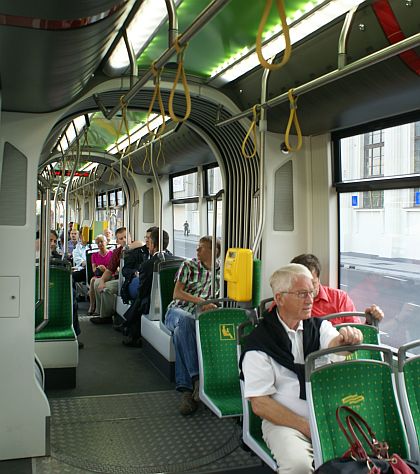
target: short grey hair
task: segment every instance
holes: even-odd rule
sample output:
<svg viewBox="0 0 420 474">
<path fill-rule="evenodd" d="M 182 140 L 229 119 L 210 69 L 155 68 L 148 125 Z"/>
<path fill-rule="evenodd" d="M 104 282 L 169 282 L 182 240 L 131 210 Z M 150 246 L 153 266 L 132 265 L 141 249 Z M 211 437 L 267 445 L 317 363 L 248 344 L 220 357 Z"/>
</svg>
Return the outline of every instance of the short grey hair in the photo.
<svg viewBox="0 0 420 474">
<path fill-rule="evenodd" d="M 274 272 L 271 276 L 269 282 L 272 289 L 274 295 L 277 293 L 285 292 L 289 291 L 295 281 L 299 275 L 304 275 L 312 280 L 314 278 L 308 268 L 303 265 L 299 264 L 292 263 L 282 267 Z"/>
<path fill-rule="evenodd" d="M 102 234 L 98 234 L 95 239 L 95 243 L 98 244 L 98 241 L 101 240 L 105 242 L 107 242 L 107 238 Z"/>
</svg>

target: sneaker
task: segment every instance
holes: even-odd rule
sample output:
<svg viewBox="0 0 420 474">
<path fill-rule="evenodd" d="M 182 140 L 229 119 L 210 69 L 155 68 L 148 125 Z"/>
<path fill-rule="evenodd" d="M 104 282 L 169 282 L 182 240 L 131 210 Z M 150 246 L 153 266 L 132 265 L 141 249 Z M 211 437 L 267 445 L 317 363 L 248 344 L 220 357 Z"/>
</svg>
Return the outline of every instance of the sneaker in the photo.
<svg viewBox="0 0 420 474">
<path fill-rule="evenodd" d="M 197 410 L 198 406 L 197 402 L 193 399 L 193 396 L 192 392 L 183 392 L 182 395 L 181 403 L 179 409 L 180 414 L 184 415 L 182 416 L 187 416 L 192 414 Z"/>
<path fill-rule="evenodd" d="M 192 397 L 195 402 L 199 402 L 200 398 L 199 397 L 199 379 L 198 379 L 194 381 L 193 388 Z"/>
</svg>

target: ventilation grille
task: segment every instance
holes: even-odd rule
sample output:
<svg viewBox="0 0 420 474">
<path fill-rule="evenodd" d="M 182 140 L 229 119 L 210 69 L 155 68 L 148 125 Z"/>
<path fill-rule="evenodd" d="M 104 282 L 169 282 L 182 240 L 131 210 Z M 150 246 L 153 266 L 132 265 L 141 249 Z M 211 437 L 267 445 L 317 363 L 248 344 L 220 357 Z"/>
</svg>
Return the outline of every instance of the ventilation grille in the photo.
<svg viewBox="0 0 420 474">
<path fill-rule="evenodd" d="M 26 210 L 27 188 L 27 158 L 11 144 L 6 142 L 4 148 L 3 163 L 1 177 L 0 196 L 0 225 L 21 226 L 26 225 Z"/>
</svg>

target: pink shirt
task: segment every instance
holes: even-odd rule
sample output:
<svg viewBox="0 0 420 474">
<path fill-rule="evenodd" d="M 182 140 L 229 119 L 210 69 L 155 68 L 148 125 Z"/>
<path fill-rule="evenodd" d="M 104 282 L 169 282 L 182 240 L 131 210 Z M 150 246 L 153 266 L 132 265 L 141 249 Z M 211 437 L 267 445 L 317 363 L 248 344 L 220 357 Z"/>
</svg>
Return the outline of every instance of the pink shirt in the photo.
<svg viewBox="0 0 420 474">
<path fill-rule="evenodd" d="M 102 255 L 100 252 L 96 252 L 92 254 L 91 263 L 96 265 L 98 267 L 99 265 L 103 265 L 107 267 L 111 260 L 113 251 L 111 250 L 110 249 L 106 255 Z"/>
<path fill-rule="evenodd" d="M 354 303 L 345 291 L 320 285 L 319 293 L 313 302 L 312 312 L 312 316 L 319 317 L 341 312 L 355 312 L 356 310 Z M 361 321 L 359 317 L 355 316 L 349 316 L 347 317 L 335 318 L 329 321 L 334 325 L 345 323 L 360 323 Z"/>
</svg>

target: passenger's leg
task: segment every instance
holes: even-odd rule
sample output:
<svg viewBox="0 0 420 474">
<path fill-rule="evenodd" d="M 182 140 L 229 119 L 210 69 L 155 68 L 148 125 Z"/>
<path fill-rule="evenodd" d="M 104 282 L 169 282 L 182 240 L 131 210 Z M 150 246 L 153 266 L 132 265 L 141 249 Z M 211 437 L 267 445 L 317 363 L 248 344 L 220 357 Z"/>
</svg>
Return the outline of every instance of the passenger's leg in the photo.
<svg viewBox="0 0 420 474">
<path fill-rule="evenodd" d="M 100 318 L 111 318 L 115 311 L 115 297 L 118 292 L 118 280 L 111 280 L 106 283 L 104 291 L 102 292 Z"/>
<path fill-rule="evenodd" d="M 165 325 L 173 334 L 173 339 L 176 357 L 175 366 L 176 386 L 177 390 L 188 390 L 192 392 L 193 386 L 191 378 L 198 375 L 198 360 L 195 333 L 195 321 L 191 316 L 191 314 L 181 309 L 175 308 L 170 308 L 167 313 L 165 319 Z"/>
<path fill-rule="evenodd" d="M 96 309 L 95 311 L 99 314 L 100 314 L 101 308 L 101 297 L 102 295 L 100 291 L 99 293 L 98 287 L 101 281 L 101 278 L 97 278 L 99 279 L 95 279 L 94 284 L 95 302 Z"/>
<path fill-rule="evenodd" d="M 93 276 L 90 281 L 89 292 L 89 305 L 88 314 L 92 314 L 95 310 L 96 305 L 95 296 L 94 283 L 96 279 L 97 281 L 97 277 Z"/>
<path fill-rule="evenodd" d="M 310 439 L 297 430 L 283 426 L 277 426 L 267 422 L 264 420 L 262 426 L 264 440 L 271 451 L 277 463 L 278 467 L 277 473 L 282 474 L 311 474 L 313 471 L 313 451 Z"/>
</svg>

